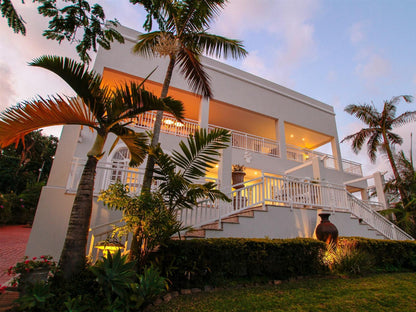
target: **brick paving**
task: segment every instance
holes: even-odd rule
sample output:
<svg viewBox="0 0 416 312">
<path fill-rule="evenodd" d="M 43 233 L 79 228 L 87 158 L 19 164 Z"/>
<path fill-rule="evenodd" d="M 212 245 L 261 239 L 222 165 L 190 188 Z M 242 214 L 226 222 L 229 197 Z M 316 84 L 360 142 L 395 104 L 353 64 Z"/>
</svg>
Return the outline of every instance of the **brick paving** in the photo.
<svg viewBox="0 0 416 312">
<path fill-rule="evenodd" d="M 17 225 L 11 226 L 0 226 L 0 285 L 1 285 L 8 281 L 10 278 L 7 274 L 7 270 L 9 267 L 22 260 L 24 256 L 27 242 L 30 234 L 31 228 L 23 226 Z"/>
</svg>

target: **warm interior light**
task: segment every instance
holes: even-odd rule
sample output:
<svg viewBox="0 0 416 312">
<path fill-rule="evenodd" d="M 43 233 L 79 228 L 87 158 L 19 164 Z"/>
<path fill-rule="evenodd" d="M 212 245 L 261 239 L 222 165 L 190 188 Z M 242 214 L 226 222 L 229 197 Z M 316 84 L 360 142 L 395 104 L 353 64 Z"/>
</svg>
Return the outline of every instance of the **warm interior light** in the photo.
<svg viewBox="0 0 416 312">
<path fill-rule="evenodd" d="M 290 138 L 293 138 L 295 136 L 292 134 L 291 133 Z"/>
<path fill-rule="evenodd" d="M 305 138 L 302 138 L 302 141 L 305 141 Z"/>
<path fill-rule="evenodd" d="M 220 166 L 218 164 L 214 166 L 217 168 Z"/>
<path fill-rule="evenodd" d="M 178 127 L 182 127 L 185 125 L 180 122 L 175 122 L 175 126 Z"/>
<path fill-rule="evenodd" d="M 256 171 L 253 173 L 256 175 L 258 175 L 258 172 Z"/>
<path fill-rule="evenodd" d="M 168 119 L 163 121 L 166 125 L 170 125 L 174 124 L 174 121 Z"/>
</svg>

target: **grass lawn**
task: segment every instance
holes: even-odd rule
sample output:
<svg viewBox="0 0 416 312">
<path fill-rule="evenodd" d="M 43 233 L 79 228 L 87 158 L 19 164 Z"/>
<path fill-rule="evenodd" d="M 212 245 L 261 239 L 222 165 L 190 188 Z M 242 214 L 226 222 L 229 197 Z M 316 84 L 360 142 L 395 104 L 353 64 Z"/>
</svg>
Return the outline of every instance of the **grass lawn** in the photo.
<svg viewBox="0 0 416 312">
<path fill-rule="evenodd" d="M 416 311 L 416 273 L 396 273 L 394 274 L 380 274 L 367 277 L 346 279 L 338 278 L 334 279 L 326 278 L 306 279 L 283 283 L 279 285 L 272 285 L 254 286 L 242 288 L 216 290 L 214 292 L 180 296 L 151 310 L 156 312 L 171 311 L 307 311 Z"/>
</svg>

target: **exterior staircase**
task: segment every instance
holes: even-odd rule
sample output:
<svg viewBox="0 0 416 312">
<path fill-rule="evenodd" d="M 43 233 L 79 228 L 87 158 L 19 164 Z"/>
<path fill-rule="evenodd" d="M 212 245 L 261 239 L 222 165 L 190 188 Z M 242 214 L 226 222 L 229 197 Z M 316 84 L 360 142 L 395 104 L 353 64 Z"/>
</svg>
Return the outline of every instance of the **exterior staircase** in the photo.
<svg viewBox="0 0 416 312">
<path fill-rule="evenodd" d="M 200 202 L 198 206 L 193 209 L 182 210 L 178 216 L 186 227 L 190 225 L 191 229 L 181 234 L 181 238 L 238 237 L 265 238 L 313 237 L 313 232 L 316 226 L 320 221 L 317 216 L 319 212 L 328 211 L 332 213 L 331 220 L 338 228 L 341 236 L 358 236 L 399 240 L 413 240 L 413 238 L 374 210 L 369 203 L 362 201 L 346 191 L 345 187 L 333 184 L 304 181 L 288 177 L 279 177 L 264 175 L 260 178 L 245 182 L 245 186 L 232 192 L 229 197 L 233 199 L 231 203 L 214 203 L 206 201 Z M 294 231 L 289 229 L 287 223 L 293 223 L 297 227 Z M 242 230 L 236 230 L 236 225 L 240 226 Z M 275 229 L 274 227 L 282 227 L 281 231 Z M 299 224 L 298 220 L 302 220 L 302 224 Z"/>
</svg>

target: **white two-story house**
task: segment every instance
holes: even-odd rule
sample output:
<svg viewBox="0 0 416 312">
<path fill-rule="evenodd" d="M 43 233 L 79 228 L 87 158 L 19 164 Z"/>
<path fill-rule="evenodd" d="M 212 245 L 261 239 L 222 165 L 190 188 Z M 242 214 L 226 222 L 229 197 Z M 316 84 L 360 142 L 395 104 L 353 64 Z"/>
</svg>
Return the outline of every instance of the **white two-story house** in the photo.
<svg viewBox="0 0 416 312">
<path fill-rule="evenodd" d="M 185 118 L 181 123 L 170 116 L 164 116 L 160 141 L 164 151 L 178 149 L 178 143 L 199 128 L 225 128 L 230 130 L 232 138 L 228 148 L 223 151 L 218 166 L 207 173 L 207 179 L 215 180 L 222 191 L 230 195 L 231 203 L 202 203 L 191 211 L 182 211 L 179 215 L 185 225 L 192 225 L 195 230 L 184 235 L 191 237 L 233 237 L 272 238 L 313 237 L 315 227 L 320 221 L 317 216 L 320 211 L 331 211 L 330 220 L 337 226 L 341 236 L 357 236 L 392 239 L 411 239 L 406 234 L 378 214 L 376 210 L 386 204 L 382 187 L 382 176 L 378 173 L 372 175 L 380 203 L 367 202 L 367 177 L 363 177 L 360 164 L 342 159 L 333 107 L 274 83 L 211 59 L 203 58 L 203 64 L 211 79 L 213 98 L 208 100 L 192 92 L 184 78 L 176 71 L 173 76 L 168 95 L 183 101 L 185 108 Z M 27 255 L 51 254 L 57 259 L 62 248 L 72 205 L 86 155 L 96 135 L 91 129 L 74 126 L 64 126 L 49 180 L 42 192 L 27 249 Z M 147 58 L 132 54 L 131 50 L 137 39 L 138 33 L 128 28 L 120 27 L 126 41 L 125 45 L 114 44 L 110 51 L 99 50 L 93 69 L 103 76 L 103 83 L 112 86 L 129 81 L 141 81 L 157 68 L 146 82 L 146 88 L 159 96 L 167 65 L 167 59 Z M 130 185 L 131 190 L 139 191 L 144 167 L 128 168 L 128 151 L 121 141 L 110 153 L 115 138 L 109 137 L 106 144 L 105 154 L 98 164 L 95 187 L 95 195 L 117 180 Z M 91 252 L 97 240 L 104 239 L 111 228 L 111 224 L 118 221 L 121 216 L 105 208 L 95 198 L 91 223 Z M 131 125 L 135 130 L 144 132 L 153 128 L 155 112 L 138 116 Z M 245 165 L 245 174 L 243 187 L 234 188 L 232 184 L 232 168 L 234 164 Z M 315 151 L 322 146 L 330 147 L 331 153 L 327 154 Z"/>
</svg>

